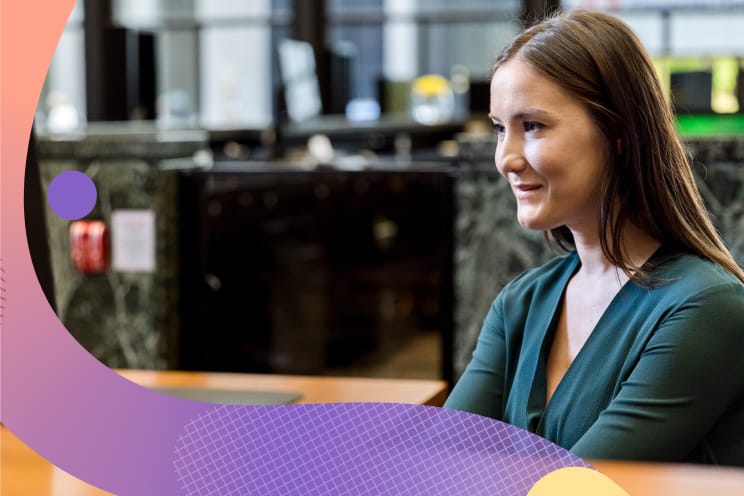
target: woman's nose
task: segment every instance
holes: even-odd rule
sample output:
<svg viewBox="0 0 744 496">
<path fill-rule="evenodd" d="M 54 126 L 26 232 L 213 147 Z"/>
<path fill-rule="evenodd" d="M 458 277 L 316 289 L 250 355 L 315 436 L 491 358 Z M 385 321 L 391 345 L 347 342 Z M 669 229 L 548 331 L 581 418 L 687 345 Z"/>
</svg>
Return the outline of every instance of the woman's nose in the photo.
<svg viewBox="0 0 744 496">
<path fill-rule="evenodd" d="M 519 172 L 523 170 L 527 164 L 521 144 L 518 139 L 512 138 L 505 134 L 497 144 L 494 157 L 496 166 L 501 175 L 506 176 L 511 172 Z"/>
</svg>

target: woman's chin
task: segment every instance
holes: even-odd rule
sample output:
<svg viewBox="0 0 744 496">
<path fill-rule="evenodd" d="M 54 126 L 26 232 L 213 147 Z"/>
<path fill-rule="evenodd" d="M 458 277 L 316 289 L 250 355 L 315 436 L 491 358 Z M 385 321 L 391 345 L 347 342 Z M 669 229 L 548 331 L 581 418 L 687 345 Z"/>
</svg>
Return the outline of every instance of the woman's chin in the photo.
<svg viewBox="0 0 744 496">
<path fill-rule="evenodd" d="M 535 218 L 534 216 L 520 215 L 517 220 L 520 225 L 528 229 L 538 231 L 544 231 L 552 228 L 544 222 L 540 222 L 540 219 Z"/>
</svg>

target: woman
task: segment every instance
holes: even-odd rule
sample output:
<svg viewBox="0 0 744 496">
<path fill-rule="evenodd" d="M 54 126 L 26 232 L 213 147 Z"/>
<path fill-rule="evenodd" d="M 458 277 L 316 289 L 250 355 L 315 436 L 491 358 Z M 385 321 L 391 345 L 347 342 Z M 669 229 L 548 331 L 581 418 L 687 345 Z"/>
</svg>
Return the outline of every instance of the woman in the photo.
<svg viewBox="0 0 744 496">
<path fill-rule="evenodd" d="M 630 459 L 744 465 L 744 274 L 727 251 L 706 213 L 651 60 L 632 31 L 618 19 L 598 12 L 572 11 L 544 21 L 521 33 L 497 58 L 491 83 L 490 115 L 499 139 L 494 158 L 499 171 L 509 182 L 516 198 L 519 222 L 526 227 L 547 231 L 548 237 L 571 252 L 517 277 L 500 292 L 486 317 L 472 360 L 444 406 L 486 415 L 534 432 L 585 458 Z"/>
</svg>

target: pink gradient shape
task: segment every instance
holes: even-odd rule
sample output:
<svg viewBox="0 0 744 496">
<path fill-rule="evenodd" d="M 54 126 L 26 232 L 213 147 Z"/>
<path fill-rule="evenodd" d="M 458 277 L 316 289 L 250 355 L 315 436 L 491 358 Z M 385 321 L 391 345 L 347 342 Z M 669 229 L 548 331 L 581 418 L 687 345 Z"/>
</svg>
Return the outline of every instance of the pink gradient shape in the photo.
<svg viewBox="0 0 744 496">
<path fill-rule="evenodd" d="M 206 405 L 176 400 L 150 392 L 125 380 L 98 362 L 75 341 L 56 316 L 43 295 L 31 262 L 25 231 L 23 201 L 25 159 L 31 125 L 43 80 L 57 43 L 75 0 L 2 1 L 0 8 L 0 104 L 1 120 L 0 137 L 2 228 L 0 267 L 2 271 L 2 332 L 0 346 L 2 390 L 0 396 L 0 419 L 14 434 L 44 457 L 67 472 L 109 491 L 144 494 L 178 494 L 179 490 L 172 466 L 173 447 L 182 425 L 195 414 L 206 409 Z"/>
</svg>

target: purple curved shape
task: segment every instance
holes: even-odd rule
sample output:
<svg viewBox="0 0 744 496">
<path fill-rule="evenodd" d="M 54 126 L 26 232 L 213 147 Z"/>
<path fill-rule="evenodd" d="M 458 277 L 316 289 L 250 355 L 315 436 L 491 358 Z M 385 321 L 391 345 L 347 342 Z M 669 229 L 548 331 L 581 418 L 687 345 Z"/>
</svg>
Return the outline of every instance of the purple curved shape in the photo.
<svg viewBox="0 0 744 496">
<path fill-rule="evenodd" d="M 484 417 L 430 407 L 375 403 L 241 407 L 217 406 L 164 396 L 131 383 L 102 365 L 77 343 L 52 311 L 40 287 L 30 260 L 23 221 L 22 172 L 3 169 L 2 280 L 2 422 L 23 441 L 64 471 L 119 495 L 238 494 L 444 494 L 451 495 L 504 494 L 525 494 L 533 483 L 550 471 L 567 466 L 587 466 L 583 461 L 532 434 Z M 17 152 L 8 161 L 3 148 L 3 163 L 19 163 Z"/>
<path fill-rule="evenodd" d="M 345 404 L 304 405 L 270 407 L 218 407 L 197 417 L 187 424 L 175 447 L 175 467 L 185 494 L 289 495 L 325 494 L 344 495 L 443 495 L 450 496 L 505 495 L 525 495 L 539 479 L 557 469 L 572 466 L 591 467 L 576 456 L 536 435 L 495 420 L 452 410 L 412 405 L 377 403 L 349 403 Z"/>
</svg>

